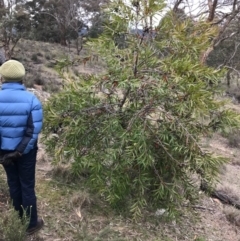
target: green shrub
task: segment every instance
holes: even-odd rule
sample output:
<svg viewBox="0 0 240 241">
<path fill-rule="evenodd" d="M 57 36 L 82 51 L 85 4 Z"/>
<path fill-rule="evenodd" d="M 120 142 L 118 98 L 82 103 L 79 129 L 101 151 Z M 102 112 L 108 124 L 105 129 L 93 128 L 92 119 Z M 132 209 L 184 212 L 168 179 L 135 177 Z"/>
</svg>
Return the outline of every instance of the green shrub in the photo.
<svg viewBox="0 0 240 241">
<path fill-rule="evenodd" d="M 193 202 L 198 194 L 198 187 L 194 186 L 191 175 L 195 174 L 209 182 L 214 181 L 225 159 L 214 155 L 204 150 L 200 144 L 201 136 L 223 129 L 227 126 L 231 129 L 239 126 L 239 115 L 228 109 L 224 110 L 224 103 L 215 98 L 221 92 L 218 88 L 218 79 L 222 76 L 222 72 L 201 64 L 198 57 L 211 45 L 210 39 L 215 36 L 215 29 L 210 25 L 201 21 L 193 24 L 187 20 L 183 23 L 173 15 L 169 13 L 161 24 L 161 35 L 150 41 L 144 39 L 140 41 L 135 35 L 128 34 L 126 48 L 117 48 L 113 35 L 129 32 L 129 19 L 138 20 L 140 16 L 132 16 L 133 11 L 136 6 L 125 5 L 114 0 L 112 4 L 108 6 L 108 10 L 111 15 L 111 21 L 101 36 L 91 43 L 91 47 L 106 61 L 106 72 L 102 75 L 79 76 L 79 81 L 67 80 L 62 91 L 50 99 L 45 106 L 45 115 L 44 138 L 47 150 L 54 157 L 56 163 L 67 162 L 71 163 L 73 171 L 78 175 L 88 174 L 87 180 L 90 187 L 101 194 L 116 210 L 126 210 L 137 218 L 145 208 L 163 208 L 168 210 L 169 215 L 186 200 Z M 72 62 L 66 59 L 58 62 L 58 69 L 64 77 L 64 70 Z M 155 3 L 151 13 L 159 11 L 163 8 L 163 3 Z M 116 7 L 123 17 L 114 14 Z M 122 62 L 117 56 L 121 56 Z"/>
<path fill-rule="evenodd" d="M 19 218 L 19 216 L 18 212 L 16 212 L 12 206 L 10 206 L 8 211 L 2 214 L 1 213 L 0 222 L 0 232 L 5 241 L 25 241 L 26 235 L 26 230 L 27 228 L 29 223 L 29 219 L 26 217 L 25 213 L 22 219 Z"/>
</svg>

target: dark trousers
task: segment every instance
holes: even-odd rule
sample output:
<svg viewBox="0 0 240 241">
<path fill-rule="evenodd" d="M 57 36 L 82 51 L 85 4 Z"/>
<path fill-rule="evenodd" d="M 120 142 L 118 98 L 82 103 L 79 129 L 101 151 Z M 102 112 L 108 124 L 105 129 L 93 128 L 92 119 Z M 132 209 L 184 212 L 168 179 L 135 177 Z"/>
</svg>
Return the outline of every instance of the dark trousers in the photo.
<svg viewBox="0 0 240 241">
<path fill-rule="evenodd" d="M 37 207 L 35 191 L 35 171 L 36 163 L 37 147 L 28 153 L 21 156 L 21 157 L 14 161 L 13 165 L 4 166 L 7 176 L 7 180 L 9 188 L 10 194 L 15 210 L 19 212 L 20 217 L 24 216 L 23 215 L 23 209 L 25 210 L 27 215 L 30 219 L 29 228 L 31 228 L 37 225 Z"/>
</svg>

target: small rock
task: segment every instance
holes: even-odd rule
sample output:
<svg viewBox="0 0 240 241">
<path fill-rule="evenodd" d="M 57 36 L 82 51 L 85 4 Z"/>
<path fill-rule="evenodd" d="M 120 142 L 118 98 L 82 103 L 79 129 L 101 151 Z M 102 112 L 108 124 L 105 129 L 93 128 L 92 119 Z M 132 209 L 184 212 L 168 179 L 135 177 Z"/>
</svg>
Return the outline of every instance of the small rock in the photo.
<svg viewBox="0 0 240 241">
<path fill-rule="evenodd" d="M 156 213 L 155 211 L 155 216 L 162 216 L 166 211 L 166 209 L 157 209 Z"/>
</svg>

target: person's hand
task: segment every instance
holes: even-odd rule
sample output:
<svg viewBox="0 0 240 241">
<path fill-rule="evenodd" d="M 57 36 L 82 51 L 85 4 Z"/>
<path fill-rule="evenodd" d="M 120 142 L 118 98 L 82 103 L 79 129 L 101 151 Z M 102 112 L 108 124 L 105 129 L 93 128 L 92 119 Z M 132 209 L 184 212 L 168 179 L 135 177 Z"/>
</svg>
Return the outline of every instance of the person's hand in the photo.
<svg viewBox="0 0 240 241">
<path fill-rule="evenodd" d="M 16 151 L 6 154 L 0 158 L 0 164 L 7 166 L 12 164 L 13 161 L 21 156 L 21 154 L 19 152 Z"/>
<path fill-rule="evenodd" d="M 8 158 L 7 155 L 7 154 L 1 158 L 0 163 L 5 166 L 8 166 L 12 164 L 12 159 Z"/>
<path fill-rule="evenodd" d="M 10 152 L 10 153 L 4 155 L 4 158 L 10 159 L 14 160 L 20 157 L 21 155 L 19 152 L 15 151 L 14 152 Z"/>
</svg>

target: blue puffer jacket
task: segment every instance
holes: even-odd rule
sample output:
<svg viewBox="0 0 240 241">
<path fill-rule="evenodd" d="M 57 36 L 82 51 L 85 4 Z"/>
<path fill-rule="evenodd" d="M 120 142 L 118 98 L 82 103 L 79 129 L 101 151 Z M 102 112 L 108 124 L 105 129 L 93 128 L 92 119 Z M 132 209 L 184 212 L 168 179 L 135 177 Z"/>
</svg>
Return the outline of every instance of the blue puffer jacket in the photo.
<svg viewBox="0 0 240 241">
<path fill-rule="evenodd" d="M 19 83 L 2 83 L 2 89 L 0 92 L 0 146 L 1 150 L 10 151 L 17 151 L 23 154 L 27 153 L 37 145 L 38 134 L 39 134 L 42 128 L 42 124 L 43 116 L 42 106 L 40 102 L 35 95 L 27 91 L 23 85 Z"/>
</svg>

